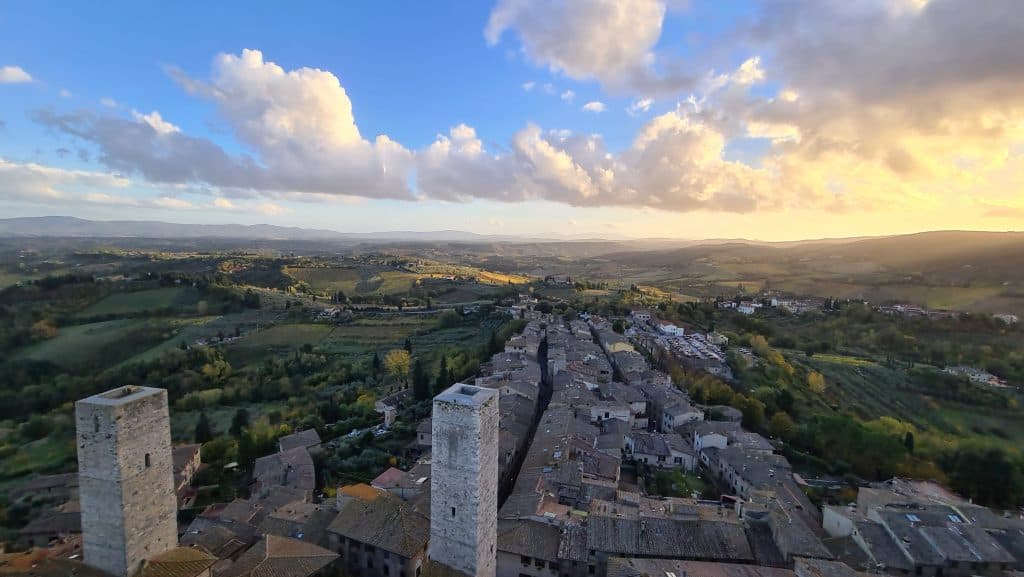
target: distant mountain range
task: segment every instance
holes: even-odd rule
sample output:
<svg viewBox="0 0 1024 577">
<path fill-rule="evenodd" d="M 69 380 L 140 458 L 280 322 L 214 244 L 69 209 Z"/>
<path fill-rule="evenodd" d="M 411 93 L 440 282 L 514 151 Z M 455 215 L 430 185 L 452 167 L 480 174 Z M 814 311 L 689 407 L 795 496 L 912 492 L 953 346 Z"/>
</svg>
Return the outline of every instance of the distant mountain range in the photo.
<svg viewBox="0 0 1024 577">
<path fill-rule="evenodd" d="M 63 216 L 46 216 L 0 219 L 0 237 L 50 237 L 183 239 L 194 238 L 325 241 L 388 241 L 463 242 L 515 240 L 525 240 L 521 236 L 483 235 L 467 232 L 450 230 L 421 232 L 413 231 L 393 231 L 366 233 L 344 233 L 331 230 L 290 227 L 263 224 L 251 225 L 227 224 L 181 224 L 156 221 L 95 221 Z"/>
<path fill-rule="evenodd" d="M 649 265 L 664 265 L 682 258 L 692 258 L 708 252 L 737 251 L 749 256 L 751 250 L 768 251 L 799 248 L 804 257 L 838 256 L 869 258 L 886 261 L 920 261 L 922 257 L 942 260 L 954 254 L 963 255 L 994 249 L 1002 253 L 1020 248 L 1024 242 L 1024 232 L 991 232 L 941 231 L 881 237 L 854 237 L 772 242 L 743 239 L 709 239 L 693 240 L 662 238 L 631 239 L 620 237 L 599 237 L 589 235 L 533 237 L 517 235 L 488 235 L 456 230 L 426 231 L 388 231 L 364 233 L 346 233 L 324 229 L 312 229 L 261 224 L 253 225 L 225 224 L 184 224 L 155 221 L 94 221 L 65 216 L 0 218 L 0 237 L 43 238 L 234 239 L 355 243 L 359 242 L 380 243 L 599 243 L 607 245 L 607 252 L 644 251 Z M 784 250 L 788 257 L 795 254 L 790 250 Z"/>
</svg>

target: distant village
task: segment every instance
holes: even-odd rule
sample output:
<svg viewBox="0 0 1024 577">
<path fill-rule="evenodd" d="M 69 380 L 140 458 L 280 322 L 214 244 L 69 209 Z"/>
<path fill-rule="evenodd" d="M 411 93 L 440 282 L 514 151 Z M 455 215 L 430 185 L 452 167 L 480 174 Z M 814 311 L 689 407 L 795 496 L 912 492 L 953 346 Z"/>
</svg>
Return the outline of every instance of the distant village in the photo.
<svg viewBox="0 0 1024 577">
<path fill-rule="evenodd" d="M 95 577 L 307 577 L 315 576 L 410 577 L 453 575 L 520 577 L 844 577 L 869 574 L 945 576 L 1024 576 L 1024 519 L 974 505 L 930 482 L 896 479 L 861 487 L 856 502 L 816 507 L 802 490 L 807 484 L 781 453 L 780 442 L 743 429 L 737 409 L 697 405 L 650 361 L 668 356 L 689 368 L 732 379 L 723 351 L 729 340 L 722 334 L 693 332 L 658 318 L 656 312 L 636 310 L 621 335 L 609 319 L 584 314 L 572 321 L 539 312 L 528 299 L 504 311 L 529 321 L 477 374 L 434 397 L 432 417 L 420 422 L 409 452 L 417 458 L 407 470 L 391 467 L 369 482 L 338 487 L 335 499 L 317 493 L 314 458 L 323 441 L 313 429 L 281 437 L 277 452 L 256 460 L 250 497 L 209 506 L 186 525 L 177 523 L 178 509 L 188 507 L 196 495 L 190 483 L 203 462 L 199 445 L 171 447 L 166 390 L 128 386 L 81 400 L 76 404 L 79 474 L 37 477 L 18 490 L 52 499 L 54 510 L 21 530 L 28 552 L 0 554 L 0 574 Z M 652 494 L 637 472 L 675 471 L 711 480 L 712 490 L 675 498 Z M 382 432 L 394 424 L 407 391 L 377 401 Z M 721 302 L 749 315 L 766 306 L 787 307 L 795 314 L 817 302 Z M 990 378 L 965 366 L 946 369 L 993 386 Z M 893 306 L 893 314 L 915 314 Z"/>
</svg>

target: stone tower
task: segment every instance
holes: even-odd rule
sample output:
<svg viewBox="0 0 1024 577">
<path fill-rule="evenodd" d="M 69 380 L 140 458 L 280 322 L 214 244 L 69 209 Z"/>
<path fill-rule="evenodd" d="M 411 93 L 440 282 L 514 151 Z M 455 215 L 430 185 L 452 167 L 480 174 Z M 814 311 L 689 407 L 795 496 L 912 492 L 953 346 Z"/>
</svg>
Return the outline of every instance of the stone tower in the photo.
<svg viewBox="0 0 1024 577">
<path fill-rule="evenodd" d="M 117 577 L 130 577 L 136 573 L 147 559 L 177 546 L 177 501 L 173 484 L 173 468 L 167 390 L 126 385 L 76 402 L 76 420 L 84 561 Z"/>
<path fill-rule="evenodd" d="M 457 383 L 434 398 L 432 420 L 431 513 L 431 531 L 429 543 L 429 555 L 432 560 L 467 574 L 482 577 L 494 577 L 496 572 L 498 464 L 499 394 L 495 390 Z"/>
</svg>

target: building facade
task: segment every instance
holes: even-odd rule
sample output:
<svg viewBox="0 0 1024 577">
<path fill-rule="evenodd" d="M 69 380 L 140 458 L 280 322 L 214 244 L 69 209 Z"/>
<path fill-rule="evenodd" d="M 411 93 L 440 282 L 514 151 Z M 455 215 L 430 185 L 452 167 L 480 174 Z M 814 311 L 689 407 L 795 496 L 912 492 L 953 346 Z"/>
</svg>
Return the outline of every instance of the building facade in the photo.
<svg viewBox="0 0 1024 577">
<path fill-rule="evenodd" d="M 167 390 L 135 386 L 126 386 L 80 400 L 76 404 L 76 425 L 84 557 L 86 563 L 117 577 L 129 577 L 137 573 L 148 559 L 177 547 L 177 499 L 174 489 L 172 455 Z"/>
<path fill-rule="evenodd" d="M 432 448 L 431 510 L 429 552 L 431 560 L 477 577 L 495 577 L 496 565 L 498 467 L 499 397 L 498 391 L 457 383 L 434 398 L 432 420 Z"/>
</svg>

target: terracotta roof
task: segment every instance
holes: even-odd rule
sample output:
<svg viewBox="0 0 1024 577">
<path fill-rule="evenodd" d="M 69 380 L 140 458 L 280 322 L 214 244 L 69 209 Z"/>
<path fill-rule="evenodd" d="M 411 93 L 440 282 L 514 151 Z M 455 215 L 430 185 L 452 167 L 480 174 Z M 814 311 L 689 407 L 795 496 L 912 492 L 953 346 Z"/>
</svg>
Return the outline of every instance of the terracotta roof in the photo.
<svg viewBox="0 0 1024 577">
<path fill-rule="evenodd" d="M 679 576 L 704 577 L 795 577 L 791 570 L 748 565 L 659 559 L 609 558 L 607 572 L 608 577 L 638 577 L 650 575 L 665 575 L 671 572 Z"/>
<path fill-rule="evenodd" d="M 173 469 L 176 473 L 182 471 L 187 464 L 201 451 L 201 444 L 188 444 L 190 445 L 185 445 L 174 447 L 172 451 Z"/>
<path fill-rule="evenodd" d="M 90 566 L 78 560 L 47 558 L 29 567 L 25 568 L 0 565 L 0 575 L 19 575 L 29 577 L 66 577 L 70 576 L 81 577 L 111 577 L 110 574 Z"/>
<path fill-rule="evenodd" d="M 289 538 L 272 535 L 267 535 L 242 555 L 235 562 L 220 573 L 219 577 L 308 577 L 331 563 L 338 558 L 337 554 L 312 544 Z"/>
<path fill-rule="evenodd" d="M 33 520 L 18 532 L 23 535 L 65 535 L 81 533 L 81 513 L 76 511 L 68 512 L 52 511 Z"/>
<path fill-rule="evenodd" d="M 216 557 L 198 548 L 184 547 L 177 547 L 168 551 L 150 558 L 141 570 L 140 577 L 196 577 L 204 572 L 218 561 Z"/>
<path fill-rule="evenodd" d="M 426 547 L 429 537 L 430 523 L 427 517 L 415 511 L 411 505 L 388 493 L 371 488 L 377 496 L 369 500 L 358 498 L 352 498 L 341 504 L 339 514 L 329 526 L 328 531 L 358 542 L 371 545 L 399 555 L 406 558 L 411 558 Z"/>
<path fill-rule="evenodd" d="M 386 494 L 381 490 L 360 482 L 359 484 L 344 486 L 339 489 L 339 493 L 365 501 L 372 501 Z"/>
<path fill-rule="evenodd" d="M 320 444 L 321 440 L 315 428 L 298 432 L 279 438 L 279 447 L 281 452 L 297 448 L 309 448 Z"/>
<path fill-rule="evenodd" d="M 557 562 L 558 558 L 561 535 L 561 530 L 556 525 L 529 520 L 503 520 L 498 520 L 497 535 L 497 546 L 499 551 L 553 562 Z"/>
</svg>

